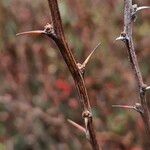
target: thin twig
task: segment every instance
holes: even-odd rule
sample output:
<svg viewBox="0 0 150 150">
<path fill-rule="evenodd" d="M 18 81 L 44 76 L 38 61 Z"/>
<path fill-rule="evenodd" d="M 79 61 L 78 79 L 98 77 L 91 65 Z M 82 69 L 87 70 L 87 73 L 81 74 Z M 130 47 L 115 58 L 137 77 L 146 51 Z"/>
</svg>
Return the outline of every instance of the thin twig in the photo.
<svg viewBox="0 0 150 150">
<path fill-rule="evenodd" d="M 144 122 L 146 130 L 149 136 L 150 136 L 150 118 L 149 111 L 146 100 L 146 90 L 149 89 L 146 84 L 144 84 L 142 76 L 138 63 L 133 42 L 132 33 L 132 25 L 134 20 L 133 15 L 135 12 L 134 8 L 135 6 L 136 5 L 132 5 L 132 0 L 124 0 L 125 4 L 124 13 L 124 30 L 121 34 L 119 38 L 116 39 L 119 40 L 119 39 L 125 42 L 127 48 L 130 61 L 132 68 L 134 72 L 139 89 L 139 94 L 141 103 L 141 107 L 142 113 L 140 113 Z"/>
<path fill-rule="evenodd" d="M 53 38 L 53 39 L 58 47 L 63 57 L 63 58 L 67 65 L 74 80 L 78 90 L 82 107 L 83 111 L 82 117 L 83 115 L 84 120 L 88 119 L 87 124 L 84 125 L 88 127 L 86 127 L 89 133 L 89 139 L 93 150 L 99 150 L 99 146 L 97 141 L 95 131 L 94 132 L 93 120 L 89 98 L 87 93 L 87 89 L 86 89 L 84 80 L 82 74 L 79 69 L 77 65 L 77 63 L 73 55 L 71 50 L 68 45 L 65 38 L 64 31 L 62 25 L 62 23 L 58 6 L 58 4 L 57 0 L 48 0 L 52 18 L 52 21 L 54 29 L 54 33 L 56 34 L 56 38 Z"/>
<path fill-rule="evenodd" d="M 90 141 L 92 149 L 95 150 L 99 150 L 101 149 L 96 138 L 96 136 L 93 124 L 93 118 L 90 104 L 88 95 L 83 76 L 81 71 L 78 67 L 77 63 L 70 48 L 69 47 L 65 38 L 64 31 L 62 25 L 62 23 L 58 6 L 58 4 L 57 0 L 48 0 L 49 5 L 51 13 L 52 19 L 52 24 L 47 24 L 43 30 L 32 31 L 24 32 L 17 34 L 18 35 L 30 34 L 31 35 L 40 35 L 44 34 L 51 38 L 56 44 L 60 51 L 66 64 L 67 64 L 69 70 L 75 82 L 76 87 L 77 87 L 80 98 L 81 105 L 83 110 L 82 115 L 83 118 L 85 123 L 85 133 L 88 140 Z M 76 124 L 70 121 L 71 123 L 75 125 Z"/>
</svg>

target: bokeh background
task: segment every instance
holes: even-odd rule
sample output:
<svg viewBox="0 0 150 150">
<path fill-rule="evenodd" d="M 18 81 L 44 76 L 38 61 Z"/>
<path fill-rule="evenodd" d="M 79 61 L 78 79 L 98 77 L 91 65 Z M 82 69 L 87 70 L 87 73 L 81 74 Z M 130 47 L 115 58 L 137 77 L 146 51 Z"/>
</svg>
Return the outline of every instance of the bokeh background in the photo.
<svg viewBox="0 0 150 150">
<path fill-rule="evenodd" d="M 81 109 L 78 95 L 72 78 L 61 56 L 59 51 L 52 41 L 45 37 L 34 37 L 24 36 L 16 37 L 16 33 L 30 30 L 43 29 L 44 25 L 51 22 L 50 13 L 47 0 L 35 0 L 0 0 L 0 150 L 90 150 L 90 146 L 85 138 L 83 133 L 68 123 L 67 119 L 71 119 L 84 127 L 81 115 Z M 66 37 L 77 61 L 82 63 L 88 55 L 97 44 L 101 41 L 101 47 L 96 51 L 86 69 L 85 80 L 91 104 L 94 117 L 94 123 L 99 143 L 102 145 L 104 150 L 150 150 L 150 142 L 145 133 L 141 117 L 137 112 L 116 108 L 112 108 L 112 104 L 127 104 L 132 105 L 139 101 L 136 82 L 128 60 L 126 48 L 122 42 L 115 42 L 115 39 L 123 29 L 123 0 L 59 0 L 59 5 Z M 134 35 L 135 47 L 144 80 L 147 84 L 150 84 L 150 11 L 146 10 L 139 14 L 137 21 L 134 26 Z M 136 0 L 139 5 L 150 5 L 150 1 L 146 0 L 142 1 Z M 147 92 L 147 97 L 149 105 L 150 92 Z"/>
</svg>

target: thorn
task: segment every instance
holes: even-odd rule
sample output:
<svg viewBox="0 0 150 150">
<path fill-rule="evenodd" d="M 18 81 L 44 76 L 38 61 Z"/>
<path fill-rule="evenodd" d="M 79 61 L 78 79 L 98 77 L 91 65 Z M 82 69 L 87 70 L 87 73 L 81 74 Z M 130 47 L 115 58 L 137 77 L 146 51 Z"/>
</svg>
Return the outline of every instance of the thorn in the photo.
<svg viewBox="0 0 150 150">
<path fill-rule="evenodd" d="M 68 122 L 75 127 L 81 131 L 85 133 L 86 133 L 86 129 L 80 125 L 69 119 L 67 119 Z"/>
<path fill-rule="evenodd" d="M 144 6 L 138 7 L 137 4 L 133 4 L 135 5 L 132 5 L 132 20 L 135 22 L 137 18 L 137 13 L 142 10 L 147 9 L 149 9 L 150 7 L 150 6 Z"/>
<path fill-rule="evenodd" d="M 85 124 L 85 129 L 86 133 L 85 131 L 86 135 L 86 137 L 89 141 L 90 139 L 89 131 L 88 128 L 88 117 L 86 117 L 84 118 Z"/>
<path fill-rule="evenodd" d="M 150 90 L 150 86 L 149 86 L 145 88 L 147 89 L 145 90 Z"/>
<path fill-rule="evenodd" d="M 86 135 L 86 137 L 89 141 L 90 140 L 90 136 L 89 132 L 88 127 L 89 120 L 92 116 L 91 112 L 87 110 L 84 110 L 82 114 L 83 120 L 84 118 L 85 125 L 85 129 L 86 133 L 85 131 Z"/>
<path fill-rule="evenodd" d="M 17 32 L 16 36 L 25 35 L 37 35 L 46 34 L 45 31 L 41 30 L 37 30 L 33 31 L 29 31 L 18 33 Z"/>
<path fill-rule="evenodd" d="M 119 40 L 123 41 L 124 39 L 124 37 L 120 36 L 116 38 L 115 41 L 119 41 Z"/>
<path fill-rule="evenodd" d="M 136 108 L 134 106 L 122 105 L 112 105 L 112 107 L 121 108 L 132 109 Z"/>
<path fill-rule="evenodd" d="M 116 41 L 120 40 L 124 42 L 126 42 L 128 39 L 129 41 L 129 39 L 126 33 L 124 32 L 123 31 L 117 39 L 116 37 Z"/>
<path fill-rule="evenodd" d="M 128 109 L 132 109 L 138 112 L 139 113 L 143 114 L 143 109 L 140 103 L 136 103 L 134 106 L 122 105 L 112 105 L 112 107 L 115 107 Z"/>
<path fill-rule="evenodd" d="M 101 43 L 98 43 L 96 46 L 89 55 L 86 59 L 81 65 L 80 67 L 81 69 L 84 68 L 85 68 L 85 67 L 89 61 L 94 52 L 97 50 Z"/>
<path fill-rule="evenodd" d="M 142 7 L 137 7 L 136 12 L 146 9 L 150 9 L 150 6 L 140 6 Z"/>
<path fill-rule="evenodd" d="M 121 41 L 125 41 L 127 37 L 126 38 L 126 33 L 125 32 L 121 32 L 120 36 L 115 39 L 116 41 L 121 40 Z"/>
</svg>

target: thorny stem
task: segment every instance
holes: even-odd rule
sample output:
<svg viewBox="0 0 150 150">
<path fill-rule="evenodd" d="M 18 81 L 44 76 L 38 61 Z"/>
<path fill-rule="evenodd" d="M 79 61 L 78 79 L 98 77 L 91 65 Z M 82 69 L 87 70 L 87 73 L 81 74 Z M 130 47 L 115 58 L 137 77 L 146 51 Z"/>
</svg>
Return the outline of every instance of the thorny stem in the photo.
<svg viewBox="0 0 150 150">
<path fill-rule="evenodd" d="M 99 150 L 99 146 L 97 141 L 95 131 L 94 131 L 92 115 L 91 108 L 88 95 L 87 93 L 87 89 L 86 89 L 84 80 L 81 72 L 77 65 L 77 63 L 73 55 L 71 50 L 68 45 L 65 38 L 64 31 L 62 25 L 62 23 L 58 6 L 58 4 L 57 0 L 48 0 L 51 13 L 53 26 L 54 28 L 54 32 L 56 35 L 56 37 L 53 37 L 53 39 L 58 47 L 62 55 L 64 60 L 68 67 L 77 87 L 80 98 L 81 103 L 83 111 L 83 116 L 85 121 L 85 118 L 88 118 L 87 129 L 89 133 L 89 139 L 93 150 Z M 51 35 L 50 38 L 52 38 Z"/>
<path fill-rule="evenodd" d="M 122 34 L 121 35 L 122 39 L 125 43 L 127 48 L 130 61 L 132 68 L 134 71 L 134 72 L 139 89 L 139 92 L 141 104 L 143 111 L 143 113 L 140 113 L 144 122 L 146 130 L 149 136 L 150 136 L 150 117 L 148 108 L 146 100 L 146 90 L 147 86 L 148 85 L 144 84 L 140 69 L 138 64 L 137 57 L 135 52 L 134 43 L 133 45 L 132 30 L 133 18 L 132 13 L 133 15 L 133 9 L 132 0 L 124 0 L 125 5 L 124 12 L 124 30 Z"/>
<path fill-rule="evenodd" d="M 81 105 L 83 110 L 82 117 L 84 118 L 85 126 L 85 131 L 86 137 L 90 142 L 93 149 L 94 150 L 98 150 L 100 149 L 97 141 L 95 132 L 94 130 L 93 121 L 91 108 L 88 95 L 83 76 L 83 73 L 75 59 L 66 41 L 63 29 L 59 10 L 57 0 L 48 0 L 51 12 L 52 17 L 52 21 L 53 25 L 52 24 L 48 24 L 46 25 L 44 30 L 29 31 L 16 34 L 17 36 L 20 35 L 42 35 L 42 34 L 46 35 L 52 39 L 55 42 L 59 49 L 62 55 L 64 60 L 66 63 L 75 82 L 76 87 L 77 87 L 80 98 Z"/>
</svg>

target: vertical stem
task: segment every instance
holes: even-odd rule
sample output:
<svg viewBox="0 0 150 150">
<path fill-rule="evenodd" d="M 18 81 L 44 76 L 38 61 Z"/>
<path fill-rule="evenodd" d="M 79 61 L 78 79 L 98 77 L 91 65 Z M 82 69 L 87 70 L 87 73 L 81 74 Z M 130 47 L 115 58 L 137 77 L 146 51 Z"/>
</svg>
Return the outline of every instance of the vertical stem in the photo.
<svg viewBox="0 0 150 150">
<path fill-rule="evenodd" d="M 128 51 L 130 61 L 132 69 L 133 69 L 137 82 L 139 88 L 139 92 L 141 104 L 143 111 L 143 113 L 141 113 L 142 118 L 144 122 L 146 130 L 149 136 L 150 136 L 150 118 L 149 111 L 146 100 L 146 86 L 143 82 L 142 74 L 141 73 L 138 63 L 133 42 L 132 33 L 132 22 L 133 24 L 132 13 L 133 9 L 132 4 L 132 0 L 124 0 L 125 4 L 124 15 L 124 27 L 125 41 Z"/>
<path fill-rule="evenodd" d="M 144 84 L 143 81 L 140 69 L 139 68 L 138 62 L 137 61 L 137 57 L 135 53 L 135 50 L 132 37 L 132 0 L 125 0 L 125 4 L 124 17 L 124 31 L 126 35 L 127 39 L 126 43 L 128 50 L 130 60 L 132 68 L 133 68 L 135 75 L 136 78 L 138 82 L 138 86 L 141 87 L 143 87 Z"/>
<path fill-rule="evenodd" d="M 70 72 L 75 82 L 76 87 L 77 87 L 80 98 L 80 101 L 82 106 L 83 112 L 83 117 L 85 117 L 88 119 L 87 128 L 89 135 L 89 140 L 93 149 L 94 150 L 98 150 L 100 149 L 97 141 L 96 136 L 94 129 L 93 123 L 92 116 L 91 108 L 87 91 L 84 80 L 82 74 L 79 69 L 77 65 L 76 61 L 66 41 L 63 28 L 59 10 L 57 0 L 48 0 L 51 13 L 54 30 L 55 34 L 56 34 L 56 38 L 53 38 L 53 39 L 58 47 L 62 55 L 64 60 L 67 65 Z M 86 116 L 84 115 L 87 114 Z"/>
</svg>

